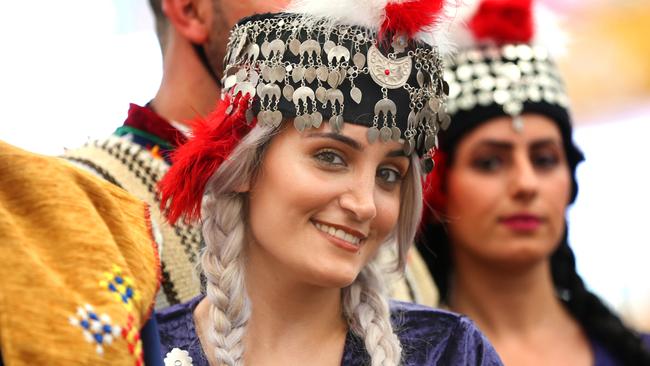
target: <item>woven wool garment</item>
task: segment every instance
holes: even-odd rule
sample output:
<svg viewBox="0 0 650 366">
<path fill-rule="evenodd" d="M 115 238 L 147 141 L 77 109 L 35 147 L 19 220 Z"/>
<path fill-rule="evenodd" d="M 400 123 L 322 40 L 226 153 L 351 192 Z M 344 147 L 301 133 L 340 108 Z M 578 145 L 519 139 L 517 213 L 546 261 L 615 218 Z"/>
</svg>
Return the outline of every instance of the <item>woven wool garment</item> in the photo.
<svg viewBox="0 0 650 366">
<path fill-rule="evenodd" d="M 5 365 L 137 365 L 142 362 L 142 344 L 139 339 L 139 331 L 151 314 L 155 295 L 161 282 L 159 260 L 146 205 L 119 188 L 75 167 L 62 159 L 35 155 L 0 142 L 0 256 L 3 262 L 0 268 L 0 347 Z"/>
<path fill-rule="evenodd" d="M 167 172 L 169 165 L 163 160 L 155 156 L 148 150 L 125 137 L 111 136 L 105 139 L 93 141 L 79 148 L 66 151 L 63 157 L 86 168 L 112 183 L 122 188 L 150 205 L 152 221 L 158 223 L 161 234 L 162 289 L 156 299 L 156 308 L 161 309 L 174 304 L 187 301 L 200 293 L 201 285 L 195 267 L 198 262 L 201 245 L 200 228 L 180 222 L 173 226 L 167 223 L 159 207 L 160 203 L 156 195 L 156 186 L 161 177 Z"/>
</svg>

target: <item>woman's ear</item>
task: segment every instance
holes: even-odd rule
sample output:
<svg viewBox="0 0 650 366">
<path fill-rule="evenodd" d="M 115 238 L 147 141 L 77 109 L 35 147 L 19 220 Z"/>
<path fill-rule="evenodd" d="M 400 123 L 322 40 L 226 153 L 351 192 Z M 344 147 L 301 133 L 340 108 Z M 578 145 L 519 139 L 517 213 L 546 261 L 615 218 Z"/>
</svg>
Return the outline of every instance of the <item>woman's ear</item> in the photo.
<svg viewBox="0 0 650 366">
<path fill-rule="evenodd" d="M 212 21 L 212 5 L 211 1 L 205 0 L 163 0 L 162 7 L 164 13 L 174 29 L 193 44 L 202 44 L 207 42 L 210 30 L 210 26 Z"/>
</svg>

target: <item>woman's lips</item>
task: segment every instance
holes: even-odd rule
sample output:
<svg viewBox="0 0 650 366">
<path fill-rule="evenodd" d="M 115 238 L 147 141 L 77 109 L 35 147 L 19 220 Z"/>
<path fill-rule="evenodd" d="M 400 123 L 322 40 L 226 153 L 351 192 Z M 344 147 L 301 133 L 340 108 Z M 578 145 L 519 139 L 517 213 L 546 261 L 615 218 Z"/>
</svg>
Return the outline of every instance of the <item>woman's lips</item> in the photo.
<svg viewBox="0 0 650 366">
<path fill-rule="evenodd" d="M 364 234 L 353 229 L 342 226 L 329 223 L 327 224 L 320 222 L 312 221 L 317 230 L 336 246 L 347 251 L 354 253 L 358 253 L 366 237 Z"/>
<path fill-rule="evenodd" d="M 523 232 L 531 232 L 537 230 L 541 225 L 544 221 L 539 217 L 534 215 L 526 214 L 518 214 L 499 219 L 499 222 L 504 225 L 508 228 L 514 231 Z"/>
</svg>

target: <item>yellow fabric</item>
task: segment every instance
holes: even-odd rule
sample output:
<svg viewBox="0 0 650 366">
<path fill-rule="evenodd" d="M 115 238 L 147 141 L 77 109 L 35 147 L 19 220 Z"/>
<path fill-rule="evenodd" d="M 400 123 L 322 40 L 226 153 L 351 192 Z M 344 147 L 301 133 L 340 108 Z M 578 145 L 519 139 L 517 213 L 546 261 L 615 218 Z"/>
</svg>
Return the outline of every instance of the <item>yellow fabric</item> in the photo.
<svg viewBox="0 0 650 366">
<path fill-rule="evenodd" d="M 114 329 L 117 325 L 126 331 L 140 329 L 150 314 L 159 282 L 159 264 L 145 204 L 113 185 L 76 168 L 61 159 L 35 155 L 0 142 L 0 291 L 0 348 L 5 365 L 137 365 L 138 355 L 132 354 L 126 338 L 116 333 L 111 344 L 104 344 L 100 355 L 95 340 L 86 340 L 82 327 L 70 320 L 81 319 L 77 309 L 90 305 L 98 315 L 107 314 Z M 124 279 L 121 291 L 130 285 L 136 296 L 126 303 L 107 288 L 109 282 L 115 283 L 116 274 Z M 140 348 L 136 340 L 131 348 Z"/>
</svg>

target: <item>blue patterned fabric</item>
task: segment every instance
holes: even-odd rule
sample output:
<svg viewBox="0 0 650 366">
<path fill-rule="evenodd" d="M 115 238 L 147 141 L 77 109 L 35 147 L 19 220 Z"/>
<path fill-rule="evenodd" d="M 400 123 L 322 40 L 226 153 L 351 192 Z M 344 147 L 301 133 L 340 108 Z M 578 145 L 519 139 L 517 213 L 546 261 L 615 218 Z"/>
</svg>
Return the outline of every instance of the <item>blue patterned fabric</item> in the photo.
<svg viewBox="0 0 650 366">
<path fill-rule="evenodd" d="M 439 365 L 502 365 L 494 349 L 468 318 L 452 313 L 409 303 L 391 302 L 391 315 L 394 328 L 402 344 L 404 366 Z M 156 314 L 160 334 L 162 357 L 173 348 L 179 348 L 188 351 L 194 366 L 208 366 L 207 361 L 200 344 L 193 321 L 193 311 L 203 297 L 198 297 L 188 302 L 170 307 Z M 362 340 L 348 331 L 341 366 L 355 366 L 370 365 L 369 358 Z"/>
</svg>

